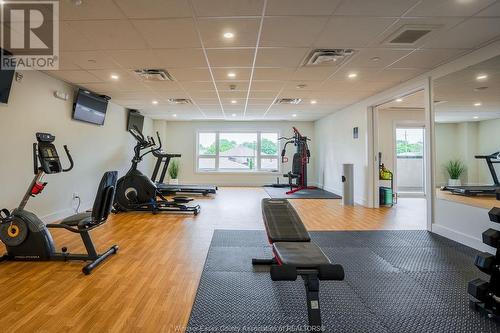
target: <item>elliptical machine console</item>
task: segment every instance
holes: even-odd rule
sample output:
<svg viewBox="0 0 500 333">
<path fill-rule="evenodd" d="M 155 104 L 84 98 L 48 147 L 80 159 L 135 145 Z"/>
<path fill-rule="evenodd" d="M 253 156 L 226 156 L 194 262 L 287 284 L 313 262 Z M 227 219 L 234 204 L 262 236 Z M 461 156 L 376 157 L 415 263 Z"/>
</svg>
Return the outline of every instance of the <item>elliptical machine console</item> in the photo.
<svg viewBox="0 0 500 333">
<path fill-rule="evenodd" d="M 61 261 L 74 260 L 93 261 L 82 269 L 85 274 L 90 274 L 92 270 L 112 254 L 117 252 L 118 246 L 114 245 L 103 254 L 97 253 L 90 236 L 89 231 L 103 224 L 110 213 L 117 180 L 117 171 L 106 172 L 101 181 L 92 212 L 87 212 L 73 215 L 56 224 L 45 225 L 34 213 L 24 210 L 31 197 L 35 197 L 41 193 L 48 183 L 41 181 L 46 174 L 55 174 L 72 170 L 74 166 L 72 157 L 66 145 L 63 146 L 71 166 L 64 169 L 61 164 L 60 158 L 54 144 L 55 136 L 48 133 L 36 133 L 37 142 L 33 144 L 33 162 L 35 176 L 32 181 L 19 206 L 11 212 L 6 209 L 2 209 L 0 215 L 0 240 L 6 245 L 7 253 L 0 260 L 47 261 L 57 260 Z M 63 247 L 61 253 L 56 252 L 54 242 L 48 228 L 62 228 L 80 235 L 88 254 L 73 254 L 67 253 L 67 248 Z"/>
<path fill-rule="evenodd" d="M 149 178 L 136 168 L 146 155 L 160 150 L 162 146 L 157 146 L 155 140 L 150 137 L 146 138 L 135 125 L 129 132 L 135 139 L 138 142 L 134 148 L 134 156 L 132 160 L 132 165 L 126 175 L 119 179 L 117 185 L 117 191 L 114 204 L 114 212 L 117 213 L 121 211 L 150 211 L 154 214 L 163 211 L 171 212 L 192 213 L 197 216 L 201 209 L 199 205 L 191 206 L 185 205 L 194 199 L 182 196 L 175 197 L 171 200 L 167 199 L 158 189 L 156 184 Z M 159 134 L 157 132 L 158 142 L 160 142 Z M 142 153 L 145 149 L 146 152 Z"/>
</svg>

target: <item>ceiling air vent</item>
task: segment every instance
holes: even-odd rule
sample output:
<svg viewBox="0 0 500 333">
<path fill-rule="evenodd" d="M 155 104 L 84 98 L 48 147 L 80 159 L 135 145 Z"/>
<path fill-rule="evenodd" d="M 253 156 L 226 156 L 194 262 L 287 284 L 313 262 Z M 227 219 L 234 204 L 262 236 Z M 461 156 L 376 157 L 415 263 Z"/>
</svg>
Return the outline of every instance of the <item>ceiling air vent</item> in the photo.
<svg viewBox="0 0 500 333">
<path fill-rule="evenodd" d="M 442 26 L 432 25 L 419 26 L 411 25 L 404 25 L 394 33 L 386 39 L 385 44 L 396 45 L 413 45 L 424 37 L 428 36 L 432 31 L 436 30 Z"/>
<path fill-rule="evenodd" d="M 305 60 L 303 66 L 330 65 L 339 65 L 346 61 L 350 57 L 354 54 L 354 50 L 350 49 L 316 49 L 311 52 Z"/>
<path fill-rule="evenodd" d="M 279 98 L 281 99 L 277 99 L 274 104 L 291 104 L 295 105 L 299 104 L 302 100 L 299 98 Z"/>
<path fill-rule="evenodd" d="M 168 101 L 170 104 L 191 104 L 191 100 L 190 99 L 182 98 L 172 98 L 168 99 Z"/>
<path fill-rule="evenodd" d="M 174 81 L 173 77 L 165 70 L 161 69 L 139 69 L 133 71 L 138 75 L 141 80 L 146 81 Z"/>
</svg>

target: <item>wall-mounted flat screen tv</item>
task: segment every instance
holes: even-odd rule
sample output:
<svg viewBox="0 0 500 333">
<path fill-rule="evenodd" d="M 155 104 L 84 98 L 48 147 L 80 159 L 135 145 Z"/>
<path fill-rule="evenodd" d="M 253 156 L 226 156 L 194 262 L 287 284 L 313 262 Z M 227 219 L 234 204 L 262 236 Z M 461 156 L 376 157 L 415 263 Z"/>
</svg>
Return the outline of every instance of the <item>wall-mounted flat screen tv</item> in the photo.
<svg viewBox="0 0 500 333">
<path fill-rule="evenodd" d="M 136 110 L 129 110 L 128 117 L 127 127 L 127 131 L 128 131 L 136 126 L 142 133 L 144 121 L 144 116 L 140 114 L 141 113 Z"/>
<path fill-rule="evenodd" d="M 109 97 L 95 94 L 87 90 L 83 89 L 79 89 L 77 93 L 76 98 L 74 105 L 73 115 L 73 119 L 81 121 L 99 125 L 103 125 L 106 117 L 106 113 Z"/>
<path fill-rule="evenodd" d="M 9 99 L 13 78 L 15 73 L 15 69 L 11 68 L 4 68 L 2 64 L 0 71 L 0 103 L 7 104 Z M 0 50 L 2 57 L 12 57 L 12 54 L 8 51 L 0 48 Z"/>
</svg>

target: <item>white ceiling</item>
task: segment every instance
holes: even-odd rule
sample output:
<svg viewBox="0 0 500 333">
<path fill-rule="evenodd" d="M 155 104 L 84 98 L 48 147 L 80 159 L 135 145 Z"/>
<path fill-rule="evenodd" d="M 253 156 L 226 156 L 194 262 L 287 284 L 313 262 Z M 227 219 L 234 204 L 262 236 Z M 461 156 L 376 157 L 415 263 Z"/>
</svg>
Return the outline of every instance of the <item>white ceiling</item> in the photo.
<svg viewBox="0 0 500 333">
<path fill-rule="evenodd" d="M 61 69 L 47 74 L 112 97 L 113 101 L 123 106 L 138 109 L 154 118 L 175 120 L 212 119 L 281 120 L 285 119 L 314 120 L 413 77 L 481 46 L 500 36 L 500 3 L 493 0 L 179 0 L 85 0 L 77 7 L 74 1 L 62 0 L 61 5 Z M 303 60 L 313 48 L 355 48 L 356 54 L 343 66 L 301 67 Z M 403 25 L 434 25 L 438 29 L 412 47 L 399 48 L 385 44 L 386 39 Z M 131 71 L 140 68 L 164 68 L 174 76 L 175 82 L 148 83 L 138 80 Z M 304 99 L 300 105 L 273 105 L 276 97 L 298 97 Z M 191 98 L 192 105 L 169 105 L 168 98 Z M 229 31 L 235 34 L 234 39 L 227 40 L 221 36 Z M 346 77 L 351 71 L 359 74 L 354 80 Z M 228 71 L 237 73 L 234 79 L 227 78 Z M 119 81 L 110 80 L 111 74 L 119 75 Z M 229 84 L 237 84 L 233 92 Z M 300 84 L 306 84 L 303 89 L 296 88 Z M 152 100 L 157 100 L 159 105 L 152 105 Z"/>
<path fill-rule="evenodd" d="M 434 92 L 435 100 L 440 101 L 435 104 L 436 116 L 436 121 L 441 122 L 452 122 L 477 121 L 500 118 L 500 55 L 491 59 L 481 63 L 438 79 L 434 81 Z M 476 78 L 481 75 L 487 75 L 487 78 L 480 80 Z M 479 87 L 486 88 L 478 91 Z"/>
</svg>

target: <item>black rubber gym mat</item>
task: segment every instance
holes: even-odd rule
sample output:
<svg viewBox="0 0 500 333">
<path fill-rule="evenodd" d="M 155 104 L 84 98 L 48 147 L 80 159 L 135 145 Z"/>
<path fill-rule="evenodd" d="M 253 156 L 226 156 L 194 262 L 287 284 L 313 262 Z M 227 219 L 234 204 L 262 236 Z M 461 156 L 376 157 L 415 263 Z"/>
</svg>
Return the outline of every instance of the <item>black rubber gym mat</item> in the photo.
<svg viewBox="0 0 500 333">
<path fill-rule="evenodd" d="M 308 189 L 299 191 L 292 194 L 287 194 L 285 193 L 291 189 L 289 188 L 281 188 L 277 187 L 265 186 L 264 188 L 270 197 L 276 199 L 341 199 L 342 197 L 333 193 L 327 191 L 319 188 L 315 189 Z"/>
<path fill-rule="evenodd" d="M 467 294 L 467 281 L 477 277 L 487 278 L 473 265 L 477 251 L 447 239 L 425 231 L 361 231 L 357 232 L 311 232 L 311 237 L 335 263 L 343 264 L 346 274 L 345 281 L 321 281 L 320 296 L 323 323 L 327 332 L 360 333 L 388 332 L 401 333 L 433 332 L 500 332 L 500 325 L 469 308 Z M 271 257 L 264 231 L 240 231 L 216 230 L 208 254 L 189 322 L 188 332 L 299 332 L 307 323 L 307 313 L 303 283 L 299 277 L 295 282 L 272 281 L 265 267 L 252 267 L 251 258 Z"/>
</svg>

